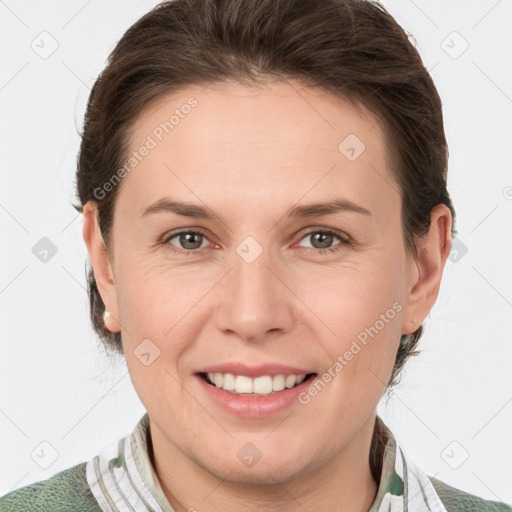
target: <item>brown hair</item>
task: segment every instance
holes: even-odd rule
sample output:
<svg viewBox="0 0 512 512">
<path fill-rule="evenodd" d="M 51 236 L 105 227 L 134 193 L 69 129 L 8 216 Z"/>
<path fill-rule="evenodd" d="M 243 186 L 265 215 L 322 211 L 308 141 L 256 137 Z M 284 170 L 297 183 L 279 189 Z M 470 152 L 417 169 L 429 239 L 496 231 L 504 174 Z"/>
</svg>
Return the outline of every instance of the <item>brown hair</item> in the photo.
<svg viewBox="0 0 512 512">
<path fill-rule="evenodd" d="M 136 119 L 151 101 L 183 87 L 232 80 L 244 84 L 255 85 L 268 79 L 294 79 L 307 86 L 322 88 L 373 112 L 382 124 L 388 148 L 389 166 L 393 170 L 402 198 L 402 222 L 405 244 L 410 254 L 417 258 L 415 239 L 429 232 L 431 209 L 441 202 L 449 207 L 454 219 L 455 213 L 446 185 L 448 151 L 444 131 L 441 101 L 435 86 L 418 53 L 405 32 L 381 4 L 363 0 L 207 0 L 173 0 L 160 3 L 128 29 L 109 56 L 106 66 L 97 79 L 91 91 L 86 110 L 77 170 L 77 194 L 82 205 L 89 201 L 97 203 L 101 233 L 109 249 L 114 207 L 120 186 L 98 197 L 98 192 L 126 159 L 131 129 Z M 92 325 L 110 353 L 122 355 L 121 335 L 106 330 L 103 320 L 104 307 L 90 267 L 87 274 Z M 408 356 L 419 354 L 416 348 L 423 331 L 421 324 L 413 334 L 402 336 L 388 390 L 398 383 L 401 370 Z"/>
</svg>

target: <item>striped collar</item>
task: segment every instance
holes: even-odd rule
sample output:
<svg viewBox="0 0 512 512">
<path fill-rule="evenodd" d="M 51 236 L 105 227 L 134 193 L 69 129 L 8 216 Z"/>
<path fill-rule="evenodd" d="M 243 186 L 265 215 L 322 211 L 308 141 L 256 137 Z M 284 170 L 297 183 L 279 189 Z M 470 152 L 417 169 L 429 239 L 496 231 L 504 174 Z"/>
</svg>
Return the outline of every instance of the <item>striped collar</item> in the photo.
<svg viewBox="0 0 512 512">
<path fill-rule="evenodd" d="M 169 503 L 159 483 L 148 453 L 148 436 L 149 418 L 147 412 L 139 421 L 131 433 L 117 442 L 105 448 L 86 465 L 87 482 L 102 511 L 107 512 L 175 512 Z M 394 436 L 378 415 L 376 422 L 385 439 L 379 485 L 376 498 L 369 512 L 447 512 L 427 475 L 408 458 L 397 444 Z"/>
</svg>

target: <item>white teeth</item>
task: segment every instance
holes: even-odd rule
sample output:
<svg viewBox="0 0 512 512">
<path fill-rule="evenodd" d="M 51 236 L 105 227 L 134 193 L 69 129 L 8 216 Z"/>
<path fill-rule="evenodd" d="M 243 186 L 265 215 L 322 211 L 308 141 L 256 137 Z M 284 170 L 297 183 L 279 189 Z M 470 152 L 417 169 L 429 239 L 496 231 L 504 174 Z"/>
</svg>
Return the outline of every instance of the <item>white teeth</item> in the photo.
<svg viewBox="0 0 512 512">
<path fill-rule="evenodd" d="M 232 374 L 226 373 L 225 375 L 224 373 L 223 389 L 230 391 L 234 391 L 236 388 L 236 383 L 235 376 Z"/>
<path fill-rule="evenodd" d="M 285 387 L 288 388 L 292 388 L 296 383 L 296 376 L 294 375 L 287 375 L 285 379 Z"/>
<path fill-rule="evenodd" d="M 273 377 L 272 385 L 273 391 L 280 391 L 284 389 L 285 387 L 285 380 L 284 375 L 277 375 Z"/>
<path fill-rule="evenodd" d="M 299 375 L 288 375 L 286 376 L 282 374 L 273 376 L 268 375 L 257 377 L 253 379 L 247 376 L 239 375 L 236 376 L 230 373 L 207 373 L 209 381 L 217 387 L 238 394 L 245 394 L 266 395 L 275 392 L 281 391 L 287 388 L 291 388 L 303 382 L 306 376 L 305 374 Z"/>
<path fill-rule="evenodd" d="M 241 375 L 235 377 L 235 392 L 238 393 L 252 393 L 252 379 L 246 376 L 239 376 Z M 216 387 L 220 387 L 222 386 L 218 386 Z M 217 373 L 216 376 L 218 375 Z"/>
<path fill-rule="evenodd" d="M 261 394 L 263 395 L 272 393 L 273 387 L 272 377 L 268 376 L 261 376 L 254 379 L 253 383 L 252 390 L 255 394 Z"/>
</svg>

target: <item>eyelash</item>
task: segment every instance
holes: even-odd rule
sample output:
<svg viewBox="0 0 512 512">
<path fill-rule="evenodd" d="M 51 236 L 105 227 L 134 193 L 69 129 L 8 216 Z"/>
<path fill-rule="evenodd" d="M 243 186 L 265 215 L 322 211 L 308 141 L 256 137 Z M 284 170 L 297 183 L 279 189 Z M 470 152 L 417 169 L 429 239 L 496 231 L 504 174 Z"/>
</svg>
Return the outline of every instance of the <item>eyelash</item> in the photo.
<svg viewBox="0 0 512 512">
<path fill-rule="evenodd" d="M 341 243 L 336 246 L 322 249 L 308 248 L 304 248 L 309 254 L 322 255 L 328 253 L 333 253 L 337 252 L 345 247 L 353 245 L 349 236 L 341 232 L 333 229 L 319 229 L 310 231 L 300 238 L 300 241 L 307 237 L 318 233 L 331 235 L 339 239 Z M 160 243 L 168 246 L 170 251 L 179 254 L 194 255 L 200 253 L 202 249 L 190 250 L 180 250 L 176 249 L 168 242 L 172 239 L 182 234 L 189 234 L 200 235 L 208 239 L 206 233 L 200 230 L 186 230 L 174 233 L 168 236 L 164 236 Z"/>
</svg>

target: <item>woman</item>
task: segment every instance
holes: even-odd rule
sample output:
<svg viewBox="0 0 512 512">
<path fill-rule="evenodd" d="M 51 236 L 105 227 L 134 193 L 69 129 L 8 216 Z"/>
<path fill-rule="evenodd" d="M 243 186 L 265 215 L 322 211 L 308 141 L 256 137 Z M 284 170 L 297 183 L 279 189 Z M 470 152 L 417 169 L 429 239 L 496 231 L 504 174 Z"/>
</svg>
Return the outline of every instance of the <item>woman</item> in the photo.
<svg viewBox="0 0 512 512">
<path fill-rule="evenodd" d="M 113 51 L 89 98 L 78 163 L 77 187 L 84 218 L 83 233 L 91 261 L 89 288 L 92 323 L 107 347 L 124 355 L 135 388 L 147 412 L 131 433 L 93 459 L 63 471 L 48 480 L 21 488 L 0 499 L 1 510 L 171 511 L 308 510 L 393 511 L 512 510 L 507 504 L 486 501 L 426 475 L 404 452 L 375 410 L 380 398 L 398 382 L 400 371 L 422 334 L 422 323 L 436 301 L 453 233 L 454 210 L 446 186 L 447 152 L 440 99 L 433 83 L 405 33 L 380 5 L 360 0 L 283 1 L 177 0 L 160 4 L 131 27 Z"/>
</svg>

